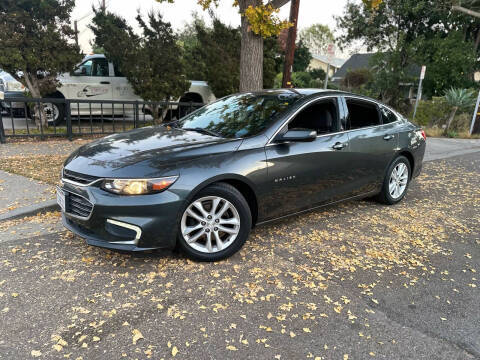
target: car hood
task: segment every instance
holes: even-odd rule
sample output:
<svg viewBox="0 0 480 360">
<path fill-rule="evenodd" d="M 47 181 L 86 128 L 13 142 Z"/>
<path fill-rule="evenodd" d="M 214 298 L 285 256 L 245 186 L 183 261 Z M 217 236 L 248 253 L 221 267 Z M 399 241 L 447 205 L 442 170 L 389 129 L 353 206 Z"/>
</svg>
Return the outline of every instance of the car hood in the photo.
<svg viewBox="0 0 480 360">
<path fill-rule="evenodd" d="M 69 156 L 64 165 L 65 169 L 83 174 L 100 177 L 136 178 L 141 177 L 152 177 L 177 174 L 178 165 L 183 162 L 193 160 L 200 157 L 236 151 L 241 143 L 241 139 L 225 139 L 202 134 L 201 133 L 162 126 L 148 127 L 106 137 L 83 146 Z"/>
</svg>

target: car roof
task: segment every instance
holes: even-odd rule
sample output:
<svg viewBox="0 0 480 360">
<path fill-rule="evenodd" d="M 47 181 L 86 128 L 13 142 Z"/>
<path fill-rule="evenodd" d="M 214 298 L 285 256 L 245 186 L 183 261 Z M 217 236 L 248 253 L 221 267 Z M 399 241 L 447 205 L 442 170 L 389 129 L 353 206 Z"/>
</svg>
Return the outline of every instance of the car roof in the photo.
<svg viewBox="0 0 480 360">
<path fill-rule="evenodd" d="M 366 96 L 349 92 L 339 90 L 327 89 L 303 88 L 284 88 L 282 89 L 271 89 L 254 92 L 252 93 L 259 95 L 276 94 L 280 95 L 285 94 L 290 94 L 290 95 L 294 93 L 301 96 L 305 98 L 309 97 L 313 97 L 317 95 L 321 95 L 328 96 L 336 95 L 350 96 L 367 100 L 375 102 L 380 104 L 379 100 Z"/>
<path fill-rule="evenodd" d="M 82 62 L 90 59 L 97 58 L 105 58 L 107 57 L 103 54 L 91 54 L 86 56 L 85 56 L 82 61 Z"/>
</svg>

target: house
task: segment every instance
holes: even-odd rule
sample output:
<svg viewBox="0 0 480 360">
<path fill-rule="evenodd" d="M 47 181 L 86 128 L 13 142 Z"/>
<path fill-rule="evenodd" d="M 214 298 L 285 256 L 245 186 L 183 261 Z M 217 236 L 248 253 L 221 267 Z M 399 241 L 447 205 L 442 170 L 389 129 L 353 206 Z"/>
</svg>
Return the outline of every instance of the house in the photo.
<svg viewBox="0 0 480 360">
<path fill-rule="evenodd" d="M 364 53 L 362 54 L 353 54 L 349 59 L 345 61 L 332 78 L 332 81 L 336 82 L 340 82 L 344 79 L 348 72 L 353 70 L 364 69 L 364 68 L 369 69 L 371 68 L 370 61 L 374 53 Z"/>
<path fill-rule="evenodd" d="M 349 71 L 357 70 L 362 69 L 367 69 L 372 70 L 372 66 L 371 64 L 372 58 L 376 53 L 359 53 L 357 54 L 353 54 L 341 67 L 335 74 L 332 78 L 332 81 L 340 84 L 346 76 Z M 411 99 L 415 98 L 418 86 L 418 79 L 420 74 L 421 68 L 415 64 L 411 64 L 406 69 L 406 74 L 413 80 L 408 82 L 397 84 L 402 88 L 405 98 Z"/>
<path fill-rule="evenodd" d="M 328 56 L 324 55 L 316 54 L 312 54 L 312 59 L 308 68 L 308 70 L 321 69 L 325 72 L 327 71 L 328 63 L 330 62 L 330 66 L 329 73 L 329 77 L 332 77 L 341 67 L 345 63 L 345 59 L 338 58 L 334 58 L 330 61 L 329 60 Z"/>
</svg>

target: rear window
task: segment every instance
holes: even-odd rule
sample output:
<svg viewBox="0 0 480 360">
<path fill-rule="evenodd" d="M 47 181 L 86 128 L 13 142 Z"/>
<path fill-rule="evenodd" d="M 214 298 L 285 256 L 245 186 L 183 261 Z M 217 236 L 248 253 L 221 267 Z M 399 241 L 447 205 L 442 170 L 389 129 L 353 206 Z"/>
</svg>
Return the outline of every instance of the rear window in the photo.
<svg viewBox="0 0 480 360">
<path fill-rule="evenodd" d="M 380 110 L 382 116 L 382 120 L 383 124 L 387 124 L 392 123 L 398 120 L 397 116 L 391 111 L 388 109 L 382 106 L 381 105 Z"/>
<path fill-rule="evenodd" d="M 373 126 L 380 125 L 380 119 L 378 111 L 376 105 L 370 102 L 354 99 L 347 99 L 346 101 L 349 115 L 348 118 L 348 128 L 351 130 L 367 127 Z"/>
</svg>

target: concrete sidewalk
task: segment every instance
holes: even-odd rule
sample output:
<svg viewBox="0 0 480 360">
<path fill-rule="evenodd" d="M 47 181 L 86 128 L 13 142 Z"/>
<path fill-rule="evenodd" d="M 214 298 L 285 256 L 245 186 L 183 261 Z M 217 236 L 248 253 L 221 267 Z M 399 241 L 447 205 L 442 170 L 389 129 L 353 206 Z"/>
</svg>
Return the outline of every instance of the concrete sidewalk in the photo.
<svg viewBox="0 0 480 360">
<path fill-rule="evenodd" d="M 54 186 L 46 184 L 21 176 L 12 174 L 0 170 L 0 221 L 10 218 L 26 215 L 49 209 L 55 206 L 55 190 Z"/>
</svg>

